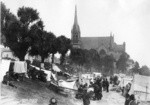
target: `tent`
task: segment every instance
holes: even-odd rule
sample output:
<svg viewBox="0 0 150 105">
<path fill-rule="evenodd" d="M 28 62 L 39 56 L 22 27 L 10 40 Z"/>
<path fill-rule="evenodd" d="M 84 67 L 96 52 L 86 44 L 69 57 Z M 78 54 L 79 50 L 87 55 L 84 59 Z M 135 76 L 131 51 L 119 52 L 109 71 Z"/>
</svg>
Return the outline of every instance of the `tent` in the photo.
<svg viewBox="0 0 150 105">
<path fill-rule="evenodd" d="M 93 77 L 99 77 L 97 76 L 102 77 L 102 74 L 98 72 L 93 72 Z"/>
<path fill-rule="evenodd" d="M 47 74 L 47 78 L 46 76 L 47 81 L 51 81 L 51 75 L 56 82 L 57 80 L 56 74 L 54 74 L 49 70 L 41 69 L 43 71 L 44 71 L 45 74 Z M 40 69 L 40 68 L 33 65 L 29 65 L 35 68 L 36 70 L 40 70 Z"/>
<path fill-rule="evenodd" d="M 7 71 L 9 71 L 10 63 L 12 61 L 8 60 L 1 60 L 0 63 L 0 83 L 3 79 L 3 78 Z"/>
<path fill-rule="evenodd" d="M 71 81 L 67 82 L 69 81 L 59 80 L 58 83 L 59 86 L 65 88 L 69 89 L 76 90 L 78 89 L 76 85 L 76 81 Z"/>
<path fill-rule="evenodd" d="M 82 74 L 81 77 L 83 78 L 90 79 L 91 78 L 91 74 Z"/>
<path fill-rule="evenodd" d="M 53 64 L 52 63 L 53 70 L 57 72 L 60 72 L 61 70 L 57 65 Z"/>
<path fill-rule="evenodd" d="M 135 95 L 138 100 L 145 101 L 150 101 L 150 77 L 146 76 L 139 75 L 135 75 L 133 79 L 132 85 L 130 90 L 129 94 L 135 94 Z"/>
<path fill-rule="evenodd" d="M 132 80 L 134 80 L 130 77 L 123 77 L 125 78 L 121 78 L 119 85 L 121 87 L 125 87 L 128 83 L 132 83 Z"/>
</svg>

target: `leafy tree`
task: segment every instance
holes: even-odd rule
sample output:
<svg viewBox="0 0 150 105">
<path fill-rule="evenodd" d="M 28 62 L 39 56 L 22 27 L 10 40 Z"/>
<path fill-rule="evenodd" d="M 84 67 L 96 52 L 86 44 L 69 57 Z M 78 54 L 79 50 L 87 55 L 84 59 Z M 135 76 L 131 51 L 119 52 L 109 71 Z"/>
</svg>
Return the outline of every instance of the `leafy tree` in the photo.
<svg viewBox="0 0 150 105">
<path fill-rule="evenodd" d="M 52 44 L 51 50 L 52 49 L 50 52 L 52 55 L 52 63 L 54 63 L 54 56 L 57 52 L 59 50 L 57 50 L 59 46 L 58 47 L 58 42 L 56 37 L 54 35 L 53 39 Z"/>
<path fill-rule="evenodd" d="M 118 69 L 122 71 L 120 72 L 125 72 L 128 65 L 127 64 L 128 58 L 129 60 L 129 55 L 127 53 L 123 52 L 120 56 L 120 57 L 116 64 L 117 68 Z"/>
<path fill-rule="evenodd" d="M 113 56 L 114 55 L 106 55 L 104 59 L 104 65 L 105 71 L 106 73 L 110 73 L 113 74 L 114 64 L 114 60 L 115 60 Z"/>
<path fill-rule="evenodd" d="M 141 75 L 150 76 L 150 69 L 145 65 L 141 67 L 139 71 L 140 76 Z"/>
<path fill-rule="evenodd" d="M 5 35 L 7 31 L 6 31 L 11 23 L 17 20 L 15 15 L 11 13 L 9 9 L 8 10 L 3 2 L 1 2 L 1 40 L 2 42 L 1 43 L 5 45 L 6 46 L 7 46 L 6 39 L 5 40 Z"/>
<path fill-rule="evenodd" d="M 61 60 L 60 64 L 64 64 L 63 63 L 65 59 L 65 55 L 67 52 L 71 47 L 71 40 L 62 35 L 58 37 L 57 38 L 57 42 L 58 46 L 59 46 L 57 50 L 58 50 L 58 51 L 61 55 L 61 57 L 60 62 Z"/>
<path fill-rule="evenodd" d="M 96 50 L 94 49 L 90 49 L 92 50 L 89 50 L 91 57 L 91 63 L 94 68 L 99 69 L 100 69 L 101 65 L 100 60 L 100 56 Z"/>
<path fill-rule="evenodd" d="M 52 46 L 55 36 L 53 33 L 44 31 L 43 28 L 43 23 L 44 22 L 40 21 L 39 22 L 31 27 L 32 41 L 31 47 L 29 51 L 29 54 L 33 56 L 36 55 L 40 55 L 41 57 L 41 62 L 44 63 L 45 58 L 47 58 L 52 51 L 52 49 L 53 51 Z"/>
<path fill-rule="evenodd" d="M 139 69 L 140 67 L 138 62 L 136 61 L 133 68 L 132 69 L 132 73 L 139 73 Z"/>
<path fill-rule="evenodd" d="M 30 24 L 38 19 L 39 19 L 39 12 L 38 14 L 37 10 L 34 9 L 29 7 L 23 7 L 19 8 L 19 9 L 17 13 L 18 16 L 20 21 L 22 24 L 22 25 L 26 25 L 29 26 Z"/>
<path fill-rule="evenodd" d="M 7 29 L 6 28 L 6 33 L 5 33 L 7 45 L 13 52 L 16 57 L 17 57 L 22 61 L 23 61 L 26 54 L 32 42 L 31 33 L 31 26 L 35 24 L 36 24 L 37 20 L 39 19 L 39 15 L 37 11 L 31 8 L 27 7 L 21 7 L 23 8 L 19 8 L 18 13 L 17 11 L 18 18 L 19 19 L 11 23 Z"/>
</svg>

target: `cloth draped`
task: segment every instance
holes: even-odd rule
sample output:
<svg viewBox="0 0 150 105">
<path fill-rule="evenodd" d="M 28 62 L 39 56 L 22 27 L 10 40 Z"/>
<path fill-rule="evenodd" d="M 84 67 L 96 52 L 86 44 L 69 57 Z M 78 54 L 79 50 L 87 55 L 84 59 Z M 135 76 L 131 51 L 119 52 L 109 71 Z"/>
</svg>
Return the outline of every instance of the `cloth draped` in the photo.
<svg viewBox="0 0 150 105">
<path fill-rule="evenodd" d="M 47 81 L 51 81 L 51 75 L 53 77 L 56 82 L 57 80 L 56 74 L 53 74 L 52 71 L 43 69 L 41 69 L 42 71 L 44 71 L 45 74 L 47 74 L 47 78 L 46 76 Z M 32 65 L 29 65 L 35 68 L 36 70 L 40 70 L 40 69 L 40 68 Z"/>
<path fill-rule="evenodd" d="M 58 83 L 58 85 L 65 88 L 77 90 L 76 81 L 68 82 L 63 80 L 59 80 Z"/>
<path fill-rule="evenodd" d="M 14 73 L 26 73 L 27 71 L 27 63 L 25 62 L 19 61 L 15 61 L 14 66 Z"/>
</svg>

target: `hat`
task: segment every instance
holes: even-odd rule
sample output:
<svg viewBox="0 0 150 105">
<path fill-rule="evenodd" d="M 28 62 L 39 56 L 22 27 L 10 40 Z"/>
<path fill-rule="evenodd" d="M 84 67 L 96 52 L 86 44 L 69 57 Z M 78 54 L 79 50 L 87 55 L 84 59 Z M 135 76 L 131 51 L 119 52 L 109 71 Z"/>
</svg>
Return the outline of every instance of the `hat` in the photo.
<svg viewBox="0 0 150 105">
<path fill-rule="evenodd" d="M 51 98 L 50 101 L 50 103 L 54 104 L 58 102 L 57 101 L 55 98 Z"/>
</svg>

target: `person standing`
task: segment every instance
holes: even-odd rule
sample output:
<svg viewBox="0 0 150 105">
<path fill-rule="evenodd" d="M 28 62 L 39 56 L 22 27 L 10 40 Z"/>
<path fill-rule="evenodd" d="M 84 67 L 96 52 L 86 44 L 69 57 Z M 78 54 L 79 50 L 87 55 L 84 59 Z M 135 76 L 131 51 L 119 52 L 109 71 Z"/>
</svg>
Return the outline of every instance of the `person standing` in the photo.
<svg viewBox="0 0 150 105">
<path fill-rule="evenodd" d="M 133 94 L 130 96 L 130 100 L 129 105 L 139 105 L 139 102 L 136 102 L 135 97 Z"/>
<path fill-rule="evenodd" d="M 90 94 L 86 91 L 88 90 L 84 90 L 83 97 L 83 105 L 90 105 Z"/>
<path fill-rule="evenodd" d="M 103 91 L 107 90 L 106 89 L 106 84 L 105 77 L 102 82 Z"/>
<path fill-rule="evenodd" d="M 124 105 L 129 105 L 129 103 L 131 100 L 130 99 L 130 95 L 128 94 L 126 94 L 126 98 L 125 103 Z"/>
<path fill-rule="evenodd" d="M 98 100 L 99 92 L 99 87 L 97 83 L 95 81 L 94 86 L 94 88 L 95 100 Z"/>
<path fill-rule="evenodd" d="M 109 83 L 107 79 L 106 79 L 105 83 L 106 85 L 106 91 L 109 92 Z"/>
</svg>

